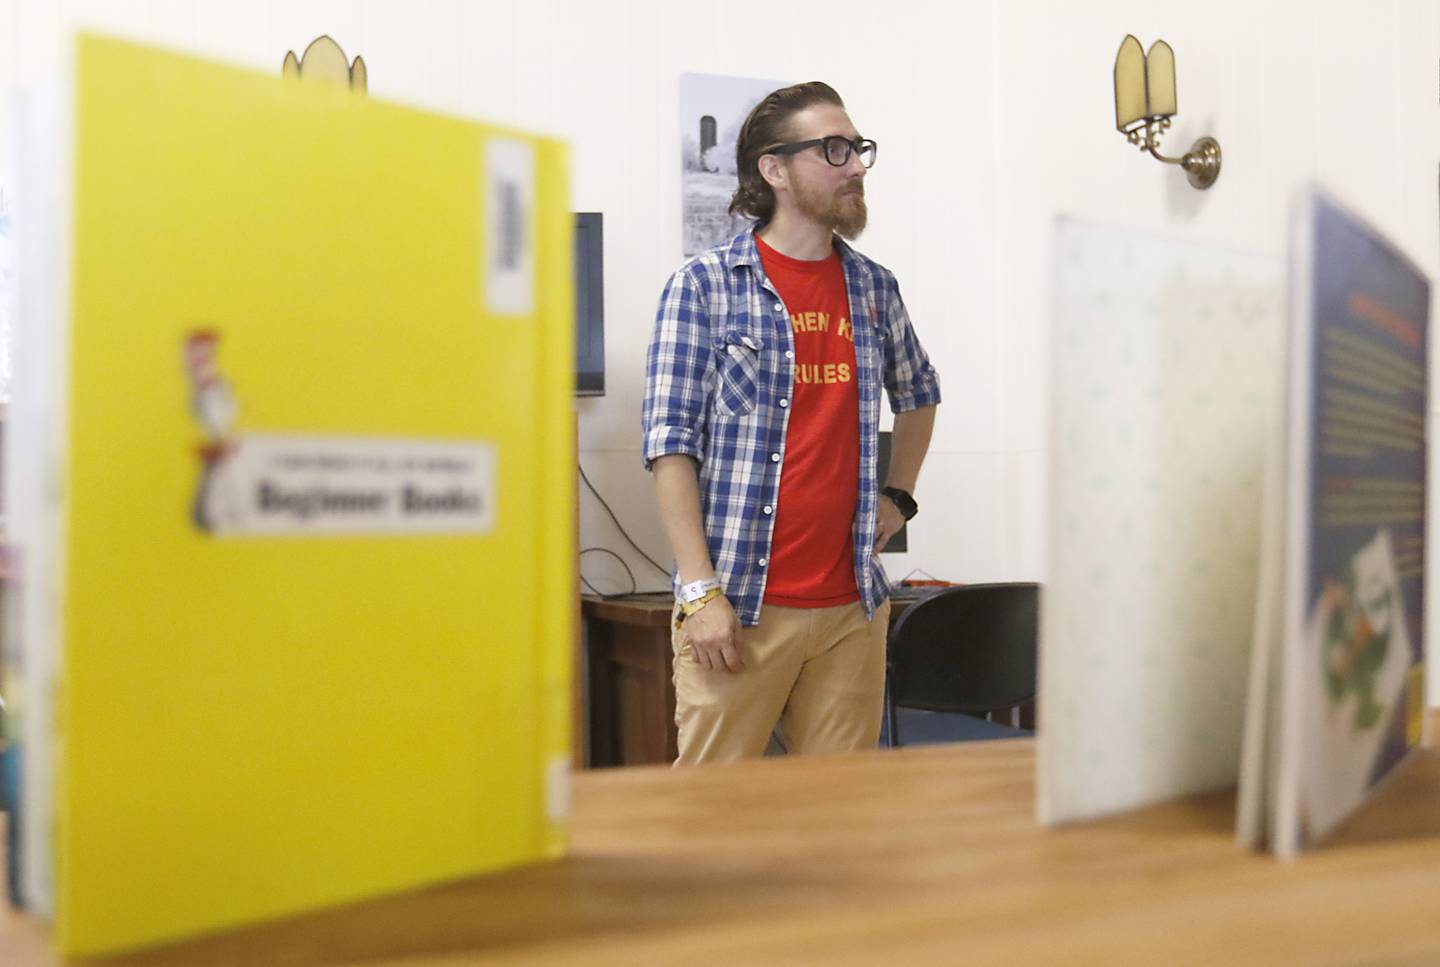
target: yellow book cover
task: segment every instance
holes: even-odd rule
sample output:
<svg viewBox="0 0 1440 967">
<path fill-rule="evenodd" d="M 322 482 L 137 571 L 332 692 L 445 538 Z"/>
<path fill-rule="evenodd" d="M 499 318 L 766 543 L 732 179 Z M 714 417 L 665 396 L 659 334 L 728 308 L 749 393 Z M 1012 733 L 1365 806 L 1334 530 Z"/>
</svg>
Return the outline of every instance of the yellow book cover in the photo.
<svg viewBox="0 0 1440 967">
<path fill-rule="evenodd" d="M 573 603 L 572 281 L 565 149 L 557 142 L 94 36 L 77 38 L 64 122 L 70 162 L 60 178 L 69 206 L 57 296 L 22 316 L 22 327 L 56 313 L 54 474 L 54 565 L 21 583 L 53 584 L 53 900 L 59 946 L 71 955 L 111 952 L 556 856 L 563 852 Z"/>
</svg>

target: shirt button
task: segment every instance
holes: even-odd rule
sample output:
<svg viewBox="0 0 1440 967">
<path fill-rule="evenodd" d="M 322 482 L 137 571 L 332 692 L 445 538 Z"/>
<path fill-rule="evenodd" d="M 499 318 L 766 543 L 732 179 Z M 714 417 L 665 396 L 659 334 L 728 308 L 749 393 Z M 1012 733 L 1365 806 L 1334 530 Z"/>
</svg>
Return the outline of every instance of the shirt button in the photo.
<svg viewBox="0 0 1440 967">
<path fill-rule="evenodd" d="M 786 358 L 793 359 L 794 357 L 794 351 L 787 350 L 785 354 Z"/>
<path fill-rule="evenodd" d="M 762 568 L 765 567 L 768 562 L 766 558 L 761 558 L 758 562 L 758 566 Z"/>
<path fill-rule="evenodd" d="M 783 303 L 777 302 L 774 307 L 776 311 L 784 312 L 784 308 Z"/>
<path fill-rule="evenodd" d="M 763 508 L 763 514 L 770 515 L 773 511 L 773 507 L 770 505 L 765 505 Z"/>
<path fill-rule="evenodd" d="M 779 462 L 780 458 L 780 453 L 772 453 L 770 458 L 772 462 Z"/>
<path fill-rule="evenodd" d="M 788 407 L 788 399 L 783 398 L 779 400 L 779 406 L 783 408 Z"/>
</svg>

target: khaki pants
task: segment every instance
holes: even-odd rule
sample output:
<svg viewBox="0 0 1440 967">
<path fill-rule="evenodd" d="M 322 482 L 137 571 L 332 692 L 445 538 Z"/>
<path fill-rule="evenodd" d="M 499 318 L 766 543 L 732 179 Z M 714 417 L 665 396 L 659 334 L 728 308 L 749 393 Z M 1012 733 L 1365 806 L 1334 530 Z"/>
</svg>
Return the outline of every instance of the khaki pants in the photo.
<svg viewBox="0 0 1440 967">
<path fill-rule="evenodd" d="M 746 666 L 739 672 L 705 670 L 693 660 L 683 626 L 672 635 L 679 754 L 676 765 L 731 761 L 761 756 L 778 720 L 786 748 L 793 754 L 841 752 L 877 748 L 882 716 L 889 601 L 884 602 L 869 622 L 859 601 L 835 607 L 810 610 L 763 605 L 757 626 L 742 628 L 738 641 Z"/>
</svg>

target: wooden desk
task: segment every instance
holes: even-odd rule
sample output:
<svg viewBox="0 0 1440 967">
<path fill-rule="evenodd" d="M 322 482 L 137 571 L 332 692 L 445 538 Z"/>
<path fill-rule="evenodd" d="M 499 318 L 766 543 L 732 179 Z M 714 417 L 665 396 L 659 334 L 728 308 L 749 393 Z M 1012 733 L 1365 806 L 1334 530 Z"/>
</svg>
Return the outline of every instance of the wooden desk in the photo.
<svg viewBox="0 0 1440 967">
<path fill-rule="evenodd" d="M 675 721 L 675 699 L 671 670 L 670 619 L 673 599 L 667 594 L 604 600 L 588 596 L 582 597 L 582 617 L 586 630 L 586 674 L 588 681 L 588 766 L 603 766 L 672 763 L 678 754 Z"/>
<path fill-rule="evenodd" d="M 111 967 L 218 967 L 349 964 L 383 967 L 458 967 L 477 963 L 728 964 L 808 962 L 910 964 L 1440 964 L 1440 754 L 1420 752 L 1330 847 L 1291 864 L 1237 850 L 1232 839 L 1233 795 L 1181 801 L 1092 825 L 1045 831 L 1033 825 L 1034 747 L 1030 739 L 824 757 L 761 760 L 685 771 L 660 767 L 591 771 L 576 775 L 572 856 L 561 862 L 254 928 L 164 950 L 105 961 Z M 58 963 L 34 920 L 0 912 L 0 959 L 9 967 L 53 967 Z"/>
</svg>

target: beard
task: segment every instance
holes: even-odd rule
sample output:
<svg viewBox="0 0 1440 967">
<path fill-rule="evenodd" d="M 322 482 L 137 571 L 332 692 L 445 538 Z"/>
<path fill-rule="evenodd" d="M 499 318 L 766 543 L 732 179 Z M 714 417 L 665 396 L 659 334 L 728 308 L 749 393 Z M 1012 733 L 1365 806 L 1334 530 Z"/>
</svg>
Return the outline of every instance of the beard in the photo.
<svg viewBox="0 0 1440 967">
<path fill-rule="evenodd" d="M 866 227 L 868 212 L 861 182 L 857 181 L 842 186 L 832 194 L 817 187 L 803 184 L 799 185 L 795 196 L 797 206 L 803 214 L 826 226 L 847 240 L 856 240 Z"/>
</svg>

